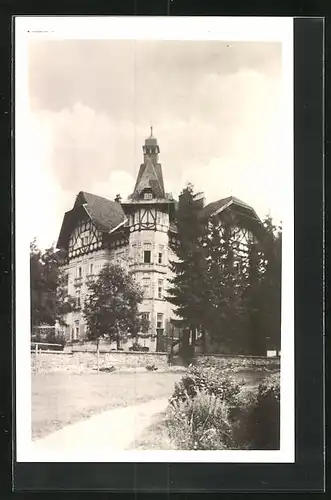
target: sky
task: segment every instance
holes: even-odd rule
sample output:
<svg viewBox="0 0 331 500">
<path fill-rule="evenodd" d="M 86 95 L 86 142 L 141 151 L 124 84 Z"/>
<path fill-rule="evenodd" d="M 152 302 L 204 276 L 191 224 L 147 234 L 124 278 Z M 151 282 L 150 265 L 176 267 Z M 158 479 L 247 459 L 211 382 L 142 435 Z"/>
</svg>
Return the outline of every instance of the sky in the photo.
<svg viewBox="0 0 331 500">
<path fill-rule="evenodd" d="M 282 58 L 280 43 L 263 42 L 105 40 L 33 40 L 29 41 L 28 64 L 29 122 L 28 135 L 31 175 L 30 240 L 36 237 L 42 248 L 57 240 L 65 211 L 72 209 L 77 193 L 82 190 L 112 199 L 119 192 L 124 200 L 132 191 L 142 158 L 142 146 L 152 127 L 160 147 L 160 157 L 166 191 L 176 196 L 190 181 L 196 190 L 205 192 L 206 203 L 232 195 L 251 205 L 261 218 L 269 214 L 279 223 L 282 219 L 282 188 L 285 167 L 282 150 L 282 126 L 284 118 L 281 104 Z"/>
</svg>

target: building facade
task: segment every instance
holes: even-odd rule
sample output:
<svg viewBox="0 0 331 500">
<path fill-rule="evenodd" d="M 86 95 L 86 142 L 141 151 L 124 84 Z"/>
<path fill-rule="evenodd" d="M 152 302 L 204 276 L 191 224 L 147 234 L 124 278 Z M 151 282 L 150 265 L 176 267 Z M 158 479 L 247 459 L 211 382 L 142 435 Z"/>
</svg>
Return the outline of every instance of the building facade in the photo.
<svg viewBox="0 0 331 500">
<path fill-rule="evenodd" d="M 78 308 L 82 306 L 86 295 L 89 282 L 95 278 L 106 263 L 118 263 L 131 273 L 144 290 L 144 298 L 139 310 L 150 322 L 151 335 L 156 336 L 157 330 L 164 330 L 173 314 L 170 303 L 166 301 L 166 287 L 171 274 L 168 261 L 174 257 L 169 245 L 170 239 L 176 237 L 176 229 L 173 223 L 175 208 L 175 201 L 171 194 L 165 192 L 161 165 L 159 161 L 159 146 L 151 131 L 151 135 L 145 141 L 143 148 L 143 162 L 140 167 L 133 193 L 123 203 L 119 195 L 112 201 L 83 191 L 78 194 L 73 209 L 65 214 L 58 241 L 57 247 L 65 252 L 67 258 L 65 269 L 68 278 L 68 294 L 75 297 Z M 77 341 L 85 336 L 85 326 L 82 313 L 79 309 L 67 316 L 66 338 Z"/>
<path fill-rule="evenodd" d="M 171 274 L 169 261 L 175 259 L 169 243 L 177 237 L 175 222 L 176 202 L 170 193 L 165 192 L 162 169 L 159 159 L 160 148 L 151 128 L 151 134 L 145 141 L 143 147 L 143 162 L 140 166 L 132 194 L 124 202 L 118 194 L 114 201 L 86 192 L 80 192 L 77 196 L 72 210 L 65 213 L 57 245 L 66 255 L 65 269 L 68 281 L 68 294 L 75 297 L 78 310 L 67 315 L 66 340 L 77 340 L 85 338 L 85 328 L 82 309 L 89 282 L 95 278 L 106 263 L 118 263 L 131 273 L 144 290 L 144 298 L 139 307 L 140 311 L 150 322 L 150 336 L 154 339 L 159 331 L 167 331 L 171 319 L 176 316 L 173 307 L 166 299 L 166 291 Z M 236 198 L 229 197 L 209 204 L 203 208 L 205 217 L 221 215 L 225 210 L 230 210 L 238 214 L 242 221 L 237 244 L 242 244 L 256 232 L 261 231 L 261 222 L 253 209 Z"/>
</svg>

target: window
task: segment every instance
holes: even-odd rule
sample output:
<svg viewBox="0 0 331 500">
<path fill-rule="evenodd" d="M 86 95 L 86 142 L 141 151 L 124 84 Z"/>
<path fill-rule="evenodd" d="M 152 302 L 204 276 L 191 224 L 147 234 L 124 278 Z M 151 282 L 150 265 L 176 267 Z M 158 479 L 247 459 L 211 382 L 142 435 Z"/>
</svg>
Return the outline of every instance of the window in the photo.
<svg viewBox="0 0 331 500">
<path fill-rule="evenodd" d="M 158 282 L 158 298 L 161 299 L 162 299 L 162 295 L 163 281 L 159 279 Z"/>
<path fill-rule="evenodd" d="M 79 308 L 80 308 L 81 304 L 80 292 L 77 289 L 76 294 L 76 307 Z"/>
<path fill-rule="evenodd" d="M 162 264 L 162 255 L 161 251 L 158 255 L 158 263 L 161 264 Z"/>
<path fill-rule="evenodd" d="M 149 277 L 147 278 L 143 278 L 143 282 L 144 296 L 145 298 L 150 296 L 150 279 Z"/>
<path fill-rule="evenodd" d="M 149 200 L 152 199 L 153 196 L 152 193 L 146 192 L 144 194 L 144 198 L 145 200 Z"/>
<path fill-rule="evenodd" d="M 149 312 L 144 312 L 142 313 L 141 314 L 141 318 L 145 320 L 148 320 L 149 322 L 150 314 Z"/>
<path fill-rule="evenodd" d="M 162 328 L 163 324 L 163 313 L 157 313 L 157 327 L 158 329 Z"/>
<path fill-rule="evenodd" d="M 93 272 L 93 263 L 91 263 L 90 266 L 90 273 L 92 276 Z"/>
<path fill-rule="evenodd" d="M 80 266 L 78 269 L 78 278 L 81 278 L 82 276 L 82 269 Z"/>
<path fill-rule="evenodd" d="M 145 250 L 144 253 L 144 263 L 150 263 L 151 261 L 151 251 L 149 250 Z"/>
</svg>

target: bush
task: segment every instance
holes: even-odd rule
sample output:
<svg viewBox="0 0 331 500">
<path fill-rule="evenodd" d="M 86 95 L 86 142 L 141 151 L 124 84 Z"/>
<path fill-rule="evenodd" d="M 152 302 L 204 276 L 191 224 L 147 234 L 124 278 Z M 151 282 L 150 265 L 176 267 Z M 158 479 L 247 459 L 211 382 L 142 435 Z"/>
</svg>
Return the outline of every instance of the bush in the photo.
<svg viewBox="0 0 331 500">
<path fill-rule="evenodd" d="M 183 401 L 176 401 L 168 408 L 167 422 L 169 430 L 170 439 L 175 442 L 179 449 L 190 450 L 216 450 L 234 448 L 232 433 L 232 427 L 229 415 L 229 409 L 227 404 L 215 395 L 207 393 L 199 390 L 194 398 Z"/>
<path fill-rule="evenodd" d="M 248 423 L 249 433 L 251 436 L 251 441 L 250 448 L 264 450 L 265 449 L 274 450 L 279 449 L 280 445 L 280 376 L 278 372 L 269 376 L 262 381 L 259 386 L 255 405 L 252 410 L 251 417 Z"/>
<path fill-rule="evenodd" d="M 147 364 L 145 368 L 149 371 L 156 371 L 158 368 L 154 365 L 156 364 Z"/>
<path fill-rule="evenodd" d="M 227 370 L 214 366 L 205 367 L 191 366 L 179 383 L 175 385 L 174 395 L 170 398 L 168 427 L 170 435 L 180 449 L 279 449 L 279 437 L 280 418 L 279 405 L 280 401 L 279 378 L 279 373 L 270 375 L 261 382 L 258 388 L 252 389 L 244 387 L 244 382 L 237 382 Z"/>
<path fill-rule="evenodd" d="M 61 334 L 53 332 L 50 332 L 45 335 L 41 335 L 40 333 L 33 335 L 32 340 L 34 342 L 39 343 L 38 348 L 40 350 L 50 350 L 61 351 L 63 350 L 66 343 L 65 337 Z M 58 345 L 44 345 L 46 344 L 60 344 Z"/>
<path fill-rule="evenodd" d="M 195 360 L 195 365 L 203 368 L 212 367 L 216 367 L 224 369 L 229 372 L 236 373 L 243 371 L 254 370 L 254 372 L 258 372 L 262 371 L 266 372 L 274 370 L 279 370 L 280 363 L 278 359 L 267 359 L 259 358 L 239 357 L 197 357 Z"/>
<path fill-rule="evenodd" d="M 186 375 L 182 378 L 180 382 L 175 384 L 175 390 L 170 400 L 170 404 L 194 398 L 199 392 L 204 391 L 208 394 L 219 398 L 229 404 L 230 408 L 238 406 L 240 402 L 238 397 L 244 385 L 244 382 L 238 382 L 233 377 L 216 366 L 211 366 L 207 368 L 202 368 L 198 366 L 190 366 L 190 367 Z"/>
</svg>

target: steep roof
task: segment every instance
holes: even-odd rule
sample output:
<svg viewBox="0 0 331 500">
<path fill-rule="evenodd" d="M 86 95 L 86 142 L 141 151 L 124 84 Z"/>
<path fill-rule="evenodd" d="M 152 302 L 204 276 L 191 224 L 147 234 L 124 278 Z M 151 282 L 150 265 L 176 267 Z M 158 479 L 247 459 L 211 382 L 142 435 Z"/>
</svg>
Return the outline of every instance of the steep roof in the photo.
<svg viewBox="0 0 331 500">
<path fill-rule="evenodd" d="M 86 192 L 80 192 L 77 197 L 73 208 L 80 206 L 84 206 L 85 209 L 90 218 L 98 229 L 105 232 L 109 232 L 125 221 L 125 215 L 120 203 Z"/>
<path fill-rule="evenodd" d="M 143 190 L 147 188 L 151 188 L 155 197 L 164 199 L 165 195 L 163 179 L 161 164 L 153 162 L 149 157 L 146 162 L 140 166 L 138 175 L 132 198 L 138 198 Z"/>
<path fill-rule="evenodd" d="M 254 218 L 259 219 L 259 218 L 253 208 L 244 202 L 239 199 L 232 196 L 230 196 L 210 203 L 203 208 L 201 214 L 202 218 L 208 218 L 222 211 L 228 207 L 233 206 L 233 205 L 242 208 L 245 212 L 250 212 Z"/>
<path fill-rule="evenodd" d="M 57 244 L 57 248 L 67 249 L 70 234 L 76 221 L 80 215 L 87 214 L 90 219 L 99 231 L 109 233 L 114 231 L 117 227 L 125 222 L 126 218 L 121 204 L 93 194 L 81 191 L 76 198 L 73 209 L 65 213 Z"/>
</svg>

